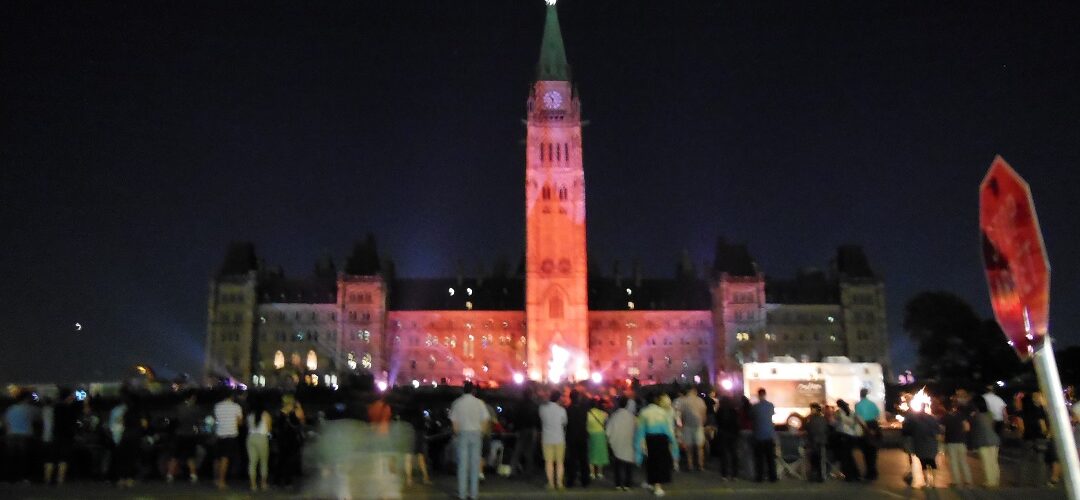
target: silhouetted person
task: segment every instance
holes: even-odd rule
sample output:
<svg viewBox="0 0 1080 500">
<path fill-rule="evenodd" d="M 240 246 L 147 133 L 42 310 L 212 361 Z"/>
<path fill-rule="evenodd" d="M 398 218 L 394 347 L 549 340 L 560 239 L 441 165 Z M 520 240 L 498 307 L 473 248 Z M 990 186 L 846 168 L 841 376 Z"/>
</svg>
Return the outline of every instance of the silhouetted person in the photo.
<svg viewBox="0 0 1080 500">
<path fill-rule="evenodd" d="M 203 411 L 196 404 L 196 395 L 192 392 L 179 404 L 176 410 L 176 425 L 174 432 L 173 447 L 166 480 L 171 481 L 177 473 L 178 475 L 181 462 L 186 465 L 189 481 L 193 483 L 198 481 L 197 466 L 195 459 L 204 417 Z"/>
<path fill-rule="evenodd" d="M 515 433 L 515 447 L 510 462 L 511 470 L 528 476 L 534 472 L 534 458 L 536 453 L 537 439 L 537 434 L 540 428 L 539 409 L 531 390 L 525 390 L 515 410 L 513 421 Z"/>
<path fill-rule="evenodd" d="M 303 427 L 306 420 L 305 414 L 302 407 L 292 394 L 284 394 L 282 398 L 282 405 L 279 411 L 274 415 L 272 439 L 276 449 L 276 456 L 272 456 L 271 460 L 274 465 L 271 477 L 281 486 L 292 486 L 295 478 L 299 476 L 302 466 Z"/>
<path fill-rule="evenodd" d="M 589 409 L 587 403 L 577 390 L 570 392 L 570 404 L 567 410 L 566 441 L 566 478 L 565 487 L 571 487 L 580 479 L 581 487 L 587 487 L 590 481 L 589 476 L 587 418 Z"/>
<path fill-rule="evenodd" d="M 47 441 L 45 427 L 51 427 L 48 431 L 48 442 L 45 446 L 44 482 L 47 484 L 51 482 L 55 473 L 56 482 L 59 486 L 65 482 L 68 466 L 74 446 L 80 408 L 75 399 L 74 392 L 69 389 L 63 389 L 60 394 L 60 400 L 51 407 L 51 425 L 43 426 L 43 442 Z"/>
<path fill-rule="evenodd" d="M 738 475 L 739 470 L 738 451 L 740 435 L 738 411 L 736 407 L 736 401 L 726 392 L 720 399 L 716 413 L 717 437 L 717 450 L 720 460 L 720 473 L 723 480 L 734 481 Z"/>
<path fill-rule="evenodd" d="M 775 431 L 772 418 L 775 413 L 774 405 L 766 399 L 766 391 L 762 387 L 757 393 L 759 401 L 752 408 L 753 442 L 755 473 L 755 482 L 762 482 L 766 472 L 769 482 L 777 482 L 775 446 Z"/>
<path fill-rule="evenodd" d="M 34 433 L 34 425 L 40 418 L 38 410 L 31 404 L 31 392 L 24 390 L 16 397 L 16 403 L 7 408 L 4 414 L 5 444 L 5 454 L 10 474 L 10 479 L 14 481 L 28 481 L 31 461 L 30 456 Z"/>
</svg>

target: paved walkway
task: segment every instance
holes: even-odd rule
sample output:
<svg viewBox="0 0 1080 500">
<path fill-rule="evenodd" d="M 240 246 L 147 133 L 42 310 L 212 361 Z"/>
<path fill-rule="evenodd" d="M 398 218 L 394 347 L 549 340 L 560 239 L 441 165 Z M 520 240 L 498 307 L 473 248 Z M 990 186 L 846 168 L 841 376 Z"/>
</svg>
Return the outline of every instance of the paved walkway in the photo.
<svg viewBox="0 0 1080 500">
<path fill-rule="evenodd" d="M 1021 498 L 1025 500 L 1064 499 L 1064 489 L 1004 487 L 993 491 L 981 488 L 959 489 L 940 487 L 935 489 L 909 488 L 903 481 L 903 476 L 908 470 L 907 455 L 898 450 L 882 450 L 879 460 L 880 478 L 877 482 L 851 484 L 833 480 L 820 484 L 785 478 L 774 484 L 760 484 L 746 481 L 720 482 L 716 471 L 676 473 L 673 484 L 666 488 L 669 497 L 686 498 L 702 498 L 716 496 L 766 498 L 786 498 L 804 500 L 844 498 L 895 500 L 899 499 L 962 500 Z M 104 483 L 79 482 L 60 487 L 25 484 L 0 483 L 0 498 L 48 499 L 53 498 L 112 498 L 167 499 L 206 498 L 236 499 L 243 498 L 340 498 L 350 488 L 352 498 L 451 499 L 456 490 L 456 479 L 451 475 L 436 475 L 434 485 L 388 491 L 380 486 L 396 479 L 384 474 L 374 480 L 367 478 L 351 481 L 349 485 L 292 492 L 278 491 L 249 493 L 242 482 L 233 483 L 233 489 L 222 492 L 215 490 L 209 482 L 196 484 L 178 483 L 169 485 L 156 481 L 140 484 L 132 489 L 121 490 Z M 595 481 L 587 490 L 578 488 L 556 493 L 545 491 L 541 477 L 530 480 L 498 478 L 490 476 L 481 485 L 481 499 L 514 499 L 537 498 L 579 499 L 652 498 L 651 493 L 640 487 L 631 492 L 615 491 L 609 478 Z M 1003 482 L 1007 485 L 1015 484 L 1019 475 L 1016 460 L 1007 454 L 1002 457 Z M 939 472 L 938 484 L 942 486 L 950 484 L 947 466 Z M 970 459 L 975 481 L 981 481 L 981 469 L 976 459 Z"/>
</svg>

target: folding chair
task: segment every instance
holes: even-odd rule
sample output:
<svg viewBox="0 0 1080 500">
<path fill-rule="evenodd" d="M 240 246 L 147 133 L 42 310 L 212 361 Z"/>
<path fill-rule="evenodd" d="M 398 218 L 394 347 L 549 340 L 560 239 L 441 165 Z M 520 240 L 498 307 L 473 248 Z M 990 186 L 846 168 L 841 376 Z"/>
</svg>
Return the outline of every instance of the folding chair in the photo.
<svg viewBox="0 0 1080 500">
<path fill-rule="evenodd" d="M 798 434 L 791 432 L 778 432 L 779 441 L 778 445 L 779 449 L 777 456 L 777 466 L 778 476 L 786 475 L 801 480 L 805 480 L 805 475 L 804 471 L 807 467 L 807 462 L 803 447 L 803 438 Z"/>
</svg>

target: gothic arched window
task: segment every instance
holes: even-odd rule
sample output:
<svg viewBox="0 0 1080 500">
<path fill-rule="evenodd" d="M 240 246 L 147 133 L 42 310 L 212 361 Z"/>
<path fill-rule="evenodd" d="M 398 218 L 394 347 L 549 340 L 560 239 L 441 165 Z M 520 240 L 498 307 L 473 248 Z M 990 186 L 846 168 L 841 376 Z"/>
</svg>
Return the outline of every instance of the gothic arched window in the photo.
<svg viewBox="0 0 1080 500">
<path fill-rule="evenodd" d="M 563 318 L 563 305 L 562 300 L 558 297 L 552 297 L 549 301 L 549 318 L 555 319 L 559 319 Z"/>
</svg>

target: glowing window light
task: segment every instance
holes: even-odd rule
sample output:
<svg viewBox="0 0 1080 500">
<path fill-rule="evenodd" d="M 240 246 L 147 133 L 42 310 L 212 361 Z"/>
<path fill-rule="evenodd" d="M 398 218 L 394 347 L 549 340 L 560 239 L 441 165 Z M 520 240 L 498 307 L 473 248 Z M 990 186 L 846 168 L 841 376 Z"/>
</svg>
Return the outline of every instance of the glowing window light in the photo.
<svg viewBox="0 0 1080 500">
<path fill-rule="evenodd" d="M 285 364 L 285 359 L 282 351 L 279 350 L 274 353 L 273 365 L 275 369 L 282 369 Z"/>
<path fill-rule="evenodd" d="M 317 356 L 314 350 L 310 350 L 307 354 L 306 363 L 308 370 L 315 371 L 318 366 Z"/>
<path fill-rule="evenodd" d="M 370 353 L 365 353 L 362 357 L 361 362 L 361 366 L 366 369 L 372 368 L 372 358 Z"/>
<path fill-rule="evenodd" d="M 473 303 L 470 301 L 466 301 L 465 306 L 467 310 L 472 310 L 473 308 Z"/>
<path fill-rule="evenodd" d="M 635 305 L 633 301 L 628 301 L 627 304 L 628 309 L 633 310 L 635 309 Z"/>
</svg>

